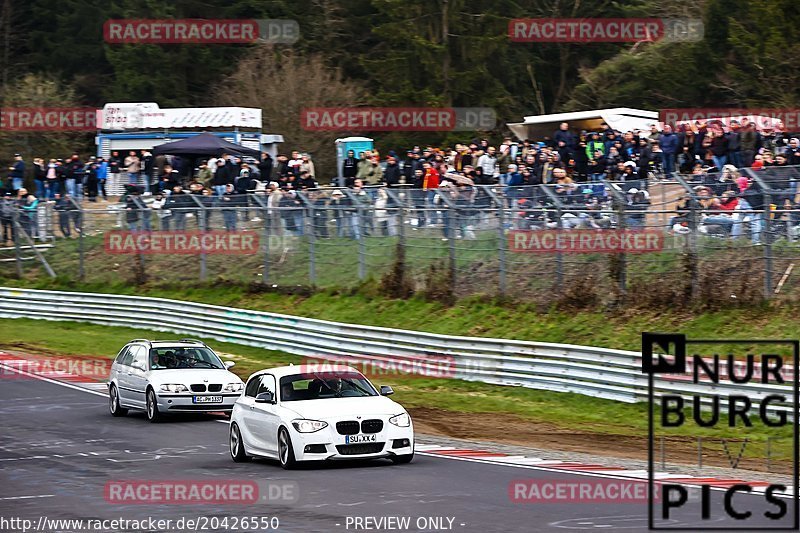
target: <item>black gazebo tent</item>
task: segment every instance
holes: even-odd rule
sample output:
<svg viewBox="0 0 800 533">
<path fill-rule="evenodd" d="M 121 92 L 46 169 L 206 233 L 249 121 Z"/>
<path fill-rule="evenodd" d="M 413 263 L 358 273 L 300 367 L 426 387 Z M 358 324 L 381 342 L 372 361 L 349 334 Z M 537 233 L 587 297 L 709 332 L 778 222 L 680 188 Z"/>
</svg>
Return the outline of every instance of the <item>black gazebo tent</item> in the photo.
<svg viewBox="0 0 800 533">
<path fill-rule="evenodd" d="M 166 154 L 192 158 L 219 156 L 224 153 L 239 156 L 251 156 L 257 158 L 261 157 L 259 151 L 226 141 L 222 138 L 210 133 L 205 132 L 196 136 L 179 141 L 163 144 L 155 147 L 151 152 L 156 155 Z"/>
</svg>

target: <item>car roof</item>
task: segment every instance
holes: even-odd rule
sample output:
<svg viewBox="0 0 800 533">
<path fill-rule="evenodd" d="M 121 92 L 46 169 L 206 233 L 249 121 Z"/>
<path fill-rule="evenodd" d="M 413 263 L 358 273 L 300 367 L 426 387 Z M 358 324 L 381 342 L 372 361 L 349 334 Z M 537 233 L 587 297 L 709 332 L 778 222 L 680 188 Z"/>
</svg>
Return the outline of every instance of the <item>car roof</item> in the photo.
<svg viewBox="0 0 800 533">
<path fill-rule="evenodd" d="M 272 375 L 279 379 L 283 377 L 288 376 L 309 373 L 316 371 L 324 372 L 333 370 L 342 371 L 350 371 L 361 374 L 361 372 L 355 368 L 335 362 L 328 363 L 324 362 L 298 365 L 293 365 L 264 369 L 256 372 L 251 375 L 248 380 L 256 376 L 267 373 Z"/>
<path fill-rule="evenodd" d="M 198 340 L 188 339 L 163 340 L 135 339 L 128 342 L 130 344 L 140 343 L 149 345 L 153 348 L 172 347 L 208 347 L 204 342 Z"/>
</svg>

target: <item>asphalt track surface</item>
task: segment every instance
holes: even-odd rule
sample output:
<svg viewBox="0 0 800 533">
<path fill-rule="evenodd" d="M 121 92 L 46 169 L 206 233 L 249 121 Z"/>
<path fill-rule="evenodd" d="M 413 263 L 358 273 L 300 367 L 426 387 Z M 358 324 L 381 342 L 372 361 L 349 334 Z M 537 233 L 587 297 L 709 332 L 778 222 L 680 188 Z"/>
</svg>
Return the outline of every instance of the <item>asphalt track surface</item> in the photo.
<svg viewBox="0 0 800 533">
<path fill-rule="evenodd" d="M 513 504 L 509 496 L 509 485 L 513 480 L 534 478 L 585 481 L 584 475 L 418 454 L 410 465 L 394 465 L 387 461 L 323 464 L 285 472 L 274 462 L 263 460 L 240 464 L 232 462 L 227 449 L 228 425 L 212 417 L 182 417 L 151 425 L 141 413 L 115 419 L 108 414 L 106 397 L 51 382 L 32 378 L 0 380 L 0 517 L 29 518 L 37 525 L 40 518 L 129 519 L 199 517 L 278 517 L 278 531 L 398 531 L 389 527 L 355 528 L 346 517 L 411 517 L 409 531 L 530 532 L 560 532 L 597 530 L 630 532 L 647 531 L 647 505 L 609 502 Z M 253 504 L 153 505 L 122 505 L 109 503 L 104 496 L 106 481 L 131 480 L 253 480 L 259 483 L 294 483 L 298 490 L 296 502 L 270 502 Z M 668 523 L 698 531 L 703 527 L 735 527 L 741 524 L 722 518 L 703 523 L 698 518 Z M 774 508 L 763 501 L 763 496 L 737 496 L 738 505 L 750 507 L 756 516 Z M 429 517 L 451 517 L 452 526 L 436 527 L 416 520 Z M 712 492 L 712 510 L 719 515 L 723 493 Z M 687 507 L 687 516 L 699 517 L 699 503 L 693 502 Z M 766 519 L 750 527 L 767 527 Z"/>
</svg>

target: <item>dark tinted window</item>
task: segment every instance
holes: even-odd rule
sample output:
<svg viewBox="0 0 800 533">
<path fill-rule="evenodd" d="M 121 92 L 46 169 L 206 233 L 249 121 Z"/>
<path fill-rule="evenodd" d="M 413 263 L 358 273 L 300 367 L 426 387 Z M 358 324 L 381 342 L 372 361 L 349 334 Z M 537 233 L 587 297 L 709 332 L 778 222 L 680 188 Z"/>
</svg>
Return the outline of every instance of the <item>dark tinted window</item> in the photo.
<svg viewBox="0 0 800 533">
<path fill-rule="evenodd" d="M 261 375 L 251 379 L 247 384 L 245 391 L 245 396 L 254 397 L 256 396 L 261 380 Z"/>
</svg>

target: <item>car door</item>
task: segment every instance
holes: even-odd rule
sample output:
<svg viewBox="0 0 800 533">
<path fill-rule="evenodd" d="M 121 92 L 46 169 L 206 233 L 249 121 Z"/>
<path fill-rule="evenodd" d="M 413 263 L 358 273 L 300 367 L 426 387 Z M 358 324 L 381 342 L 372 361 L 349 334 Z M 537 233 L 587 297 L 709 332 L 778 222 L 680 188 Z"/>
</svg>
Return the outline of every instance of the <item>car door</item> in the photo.
<svg viewBox="0 0 800 533">
<path fill-rule="evenodd" d="M 146 374 L 148 367 L 147 355 L 148 351 L 143 345 L 134 345 L 131 350 L 133 355 L 128 374 L 128 387 L 131 397 L 131 404 L 138 407 L 144 408 L 146 404 L 145 396 L 147 384 L 147 379 Z"/>
<path fill-rule="evenodd" d="M 241 425 L 240 429 L 243 438 L 248 447 L 256 450 L 260 453 L 265 453 L 265 443 L 261 442 L 260 437 L 252 431 L 258 426 L 259 422 L 258 414 L 255 409 L 255 398 L 261 385 L 261 375 L 251 378 L 247 383 L 244 394 L 238 401 L 241 406 Z"/>
<path fill-rule="evenodd" d="M 278 414 L 278 407 L 277 403 L 256 403 L 254 400 L 252 412 L 254 414 L 251 430 L 256 439 L 262 443 L 263 448 L 271 454 L 277 455 L 277 434 L 280 423 L 280 418 Z M 260 384 L 258 389 L 256 395 L 266 392 L 272 392 L 273 398 L 277 399 L 276 380 L 274 376 L 270 374 L 262 374 Z"/>
<path fill-rule="evenodd" d="M 130 365 L 133 359 L 132 346 L 126 346 L 119 354 L 112 368 L 112 378 L 116 378 L 117 386 L 121 406 L 130 406 L 132 402 L 133 394 L 130 388 L 131 385 L 129 377 L 130 371 Z"/>
</svg>

